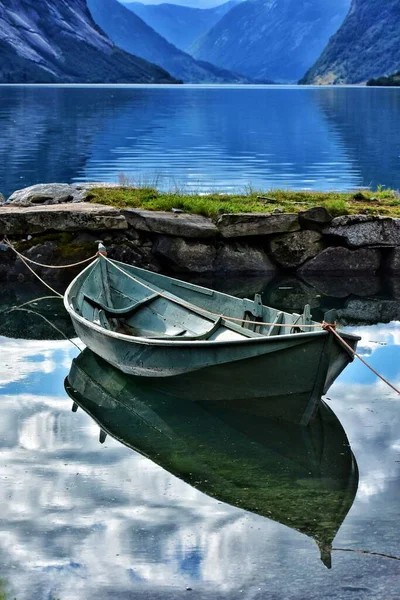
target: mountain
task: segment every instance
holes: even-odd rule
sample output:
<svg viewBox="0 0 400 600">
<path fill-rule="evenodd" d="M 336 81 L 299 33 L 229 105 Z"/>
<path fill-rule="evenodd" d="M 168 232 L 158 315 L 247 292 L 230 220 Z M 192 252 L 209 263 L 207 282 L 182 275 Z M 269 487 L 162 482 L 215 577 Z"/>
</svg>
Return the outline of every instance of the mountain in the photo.
<svg viewBox="0 0 400 600">
<path fill-rule="evenodd" d="M 89 82 L 115 82 L 172 83 L 176 82 L 166 71 L 140 58 L 132 56 L 115 46 L 95 24 L 88 10 L 85 0 L 2 0 L 0 4 L 0 83 Z"/>
<path fill-rule="evenodd" d="M 170 43 L 157 33 L 133 12 L 115 0 L 88 0 L 88 6 L 96 23 L 104 30 L 111 40 L 126 51 L 142 57 L 151 62 L 159 65 L 178 79 L 182 80 L 186 83 L 211 83 L 244 82 L 249 81 L 245 78 L 204 62 L 199 62 Z"/>
<path fill-rule="evenodd" d="M 400 0 L 353 0 L 347 17 L 337 33 L 332 38 L 323 53 L 301 81 L 301 83 L 332 84 L 351 84 L 362 83 L 369 79 L 398 71 L 400 64 Z"/>
<path fill-rule="evenodd" d="M 239 0 L 232 0 L 213 8 L 203 9 L 177 5 L 168 3 L 155 5 L 143 4 L 139 2 L 124 2 L 123 4 L 137 15 L 157 32 L 177 47 L 186 51 L 198 38 L 206 33 L 210 29 L 232 8 L 237 4 Z"/>
<path fill-rule="evenodd" d="M 190 51 L 195 58 L 209 61 L 216 65 L 239 72 L 260 81 L 271 80 L 288 83 L 297 81 L 319 56 L 332 34 L 336 32 L 346 15 L 350 5 L 350 0 L 248 0 L 234 7 L 207 33 L 193 45 Z"/>
</svg>

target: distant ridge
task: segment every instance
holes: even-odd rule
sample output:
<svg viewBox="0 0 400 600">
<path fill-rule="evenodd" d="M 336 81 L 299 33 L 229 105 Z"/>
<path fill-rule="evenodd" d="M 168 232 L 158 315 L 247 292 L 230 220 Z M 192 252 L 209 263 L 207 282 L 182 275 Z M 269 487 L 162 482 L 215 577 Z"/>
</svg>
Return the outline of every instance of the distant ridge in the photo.
<svg viewBox="0 0 400 600">
<path fill-rule="evenodd" d="M 300 82 L 307 84 L 352 84 L 365 83 L 368 79 L 382 76 L 398 71 L 400 66 L 400 0 L 353 0 L 349 14 L 337 33 L 332 37 L 323 53 Z"/>
<path fill-rule="evenodd" d="M 34 0 L 2 0 L 0 4 L 0 83 L 68 83 L 79 82 L 100 83 L 104 82 L 115 83 L 176 83 L 175 79 L 170 76 L 165 70 L 142 59 L 131 55 L 116 47 L 94 23 L 84 0 Z"/>
<path fill-rule="evenodd" d="M 123 2 L 124 5 L 131 10 L 142 19 L 151 27 L 171 43 L 182 50 L 187 51 L 192 44 L 209 30 L 227 13 L 241 0 L 231 0 L 216 7 L 205 9 L 167 3 L 159 4 L 143 4 L 139 2 Z"/>
<path fill-rule="evenodd" d="M 190 53 L 198 59 L 207 60 L 216 65 L 242 73 L 256 80 L 270 80 L 286 83 L 297 82 L 320 55 L 331 35 L 336 32 L 348 12 L 351 0 L 248 0 L 234 7 L 207 33 L 190 48 Z"/>
<path fill-rule="evenodd" d="M 220 67 L 216 67 L 206 61 L 197 61 L 192 57 L 168 42 L 151 28 L 139 17 L 116 0 L 88 0 L 88 5 L 94 20 L 118 46 L 135 55 L 140 56 L 151 62 L 159 65 L 176 78 L 186 83 L 247 83 L 249 79 Z"/>
</svg>

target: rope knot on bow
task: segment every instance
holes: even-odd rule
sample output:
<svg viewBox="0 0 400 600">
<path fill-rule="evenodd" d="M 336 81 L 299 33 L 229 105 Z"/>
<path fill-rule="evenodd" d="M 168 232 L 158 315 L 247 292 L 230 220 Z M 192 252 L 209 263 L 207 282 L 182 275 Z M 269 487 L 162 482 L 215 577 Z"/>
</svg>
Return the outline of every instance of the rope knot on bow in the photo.
<svg viewBox="0 0 400 600">
<path fill-rule="evenodd" d="M 337 324 L 336 320 L 334 323 L 328 323 L 325 321 L 323 321 L 321 325 L 323 330 L 326 331 L 336 330 L 337 328 Z"/>
</svg>

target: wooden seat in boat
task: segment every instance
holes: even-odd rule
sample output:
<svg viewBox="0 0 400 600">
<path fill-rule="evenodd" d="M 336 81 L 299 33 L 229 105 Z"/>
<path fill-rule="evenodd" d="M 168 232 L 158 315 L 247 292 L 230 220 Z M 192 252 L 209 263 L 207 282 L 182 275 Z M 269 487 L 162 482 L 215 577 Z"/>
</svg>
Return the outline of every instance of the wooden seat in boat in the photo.
<svg viewBox="0 0 400 600">
<path fill-rule="evenodd" d="M 157 292 L 141 299 L 126 307 L 120 308 L 109 307 L 98 300 L 91 297 L 85 294 L 83 299 L 96 308 L 101 309 L 105 312 L 108 317 L 117 317 L 121 316 L 125 317 L 129 316 L 135 312 L 140 308 L 148 304 L 160 296 Z"/>
</svg>

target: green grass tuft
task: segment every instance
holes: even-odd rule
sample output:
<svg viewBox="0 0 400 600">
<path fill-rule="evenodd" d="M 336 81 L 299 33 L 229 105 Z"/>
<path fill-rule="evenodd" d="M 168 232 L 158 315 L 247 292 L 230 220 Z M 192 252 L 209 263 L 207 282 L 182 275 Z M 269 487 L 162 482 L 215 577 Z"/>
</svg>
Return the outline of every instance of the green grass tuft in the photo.
<svg viewBox="0 0 400 600">
<path fill-rule="evenodd" d="M 286 213 L 300 212 L 316 206 L 325 206 L 333 216 L 353 214 L 375 214 L 400 217 L 400 197 L 390 189 L 384 189 L 381 185 L 377 191 L 364 190 L 351 193 L 282 190 L 271 190 L 264 192 L 256 191 L 250 187 L 241 194 L 221 194 L 217 193 L 203 194 L 188 193 L 183 191 L 162 192 L 153 187 L 136 187 L 125 185 L 120 187 L 100 188 L 91 189 L 88 198 L 91 202 L 114 206 L 120 208 L 140 208 L 157 211 L 170 211 L 174 208 L 180 209 L 186 212 L 202 215 L 215 219 L 220 215 L 226 213 L 260 212 L 267 213 L 273 212 L 277 208 Z"/>
<path fill-rule="evenodd" d="M 349 208 L 345 200 L 339 199 L 332 199 L 328 200 L 324 203 L 324 207 L 330 212 L 330 214 L 334 217 L 346 215 L 350 214 Z"/>
</svg>

